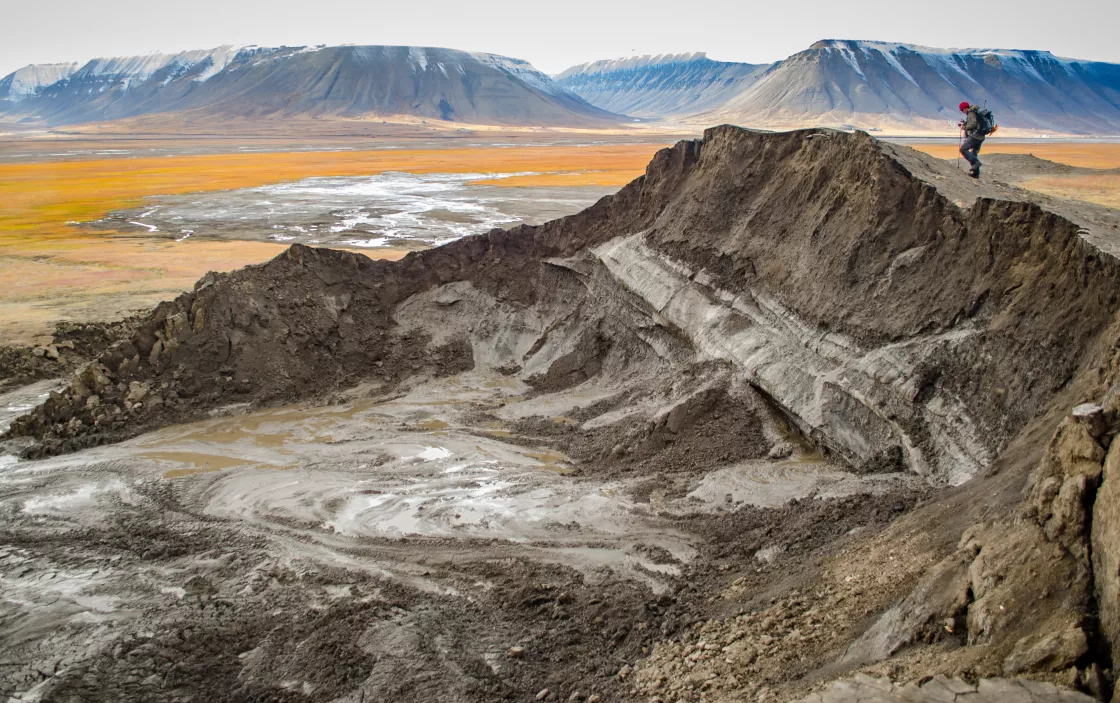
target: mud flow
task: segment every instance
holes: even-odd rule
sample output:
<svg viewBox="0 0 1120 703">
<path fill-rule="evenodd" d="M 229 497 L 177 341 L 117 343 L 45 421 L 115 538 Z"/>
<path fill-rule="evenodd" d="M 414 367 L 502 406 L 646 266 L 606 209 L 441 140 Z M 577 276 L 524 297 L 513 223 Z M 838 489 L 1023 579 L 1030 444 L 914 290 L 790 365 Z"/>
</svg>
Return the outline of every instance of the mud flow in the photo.
<svg viewBox="0 0 1120 703">
<path fill-rule="evenodd" d="M 186 195 L 150 197 L 141 208 L 116 213 L 89 225 L 96 229 L 154 234 L 179 238 L 243 239 L 286 243 L 327 244 L 365 249 L 388 248 L 421 249 L 499 227 L 541 223 L 582 209 L 615 189 L 596 186 L 541 186 L 506 188 L 490 184 L 509 178 L 541 175 L 537 173 L 438 173 L 418 174 L 391 172 L 363 177 L 320 177 L 262 187 Z"/>
<path fill-rule="evenodd" d="M 172 426 L 118 444 L 31 463 L 5 457 L 0 477 L 5 547 L 2 553 L 5 650 L 24 661 L 4 665 L 5 694 L 50 701 L 61 695 L 96 698 L 108 691 L 138 699 L 242 700 L 256 696 L 328 701 L 348 687 L 367 692 L 367 700 L 520 700 L 549 686 L 574 689 L 585 670 L 564 671 L 550 662 L 560 652 L 613 676 L 664 625 L 676 592 L 711 542 L 689 519 L 748 504 L 780 505 L 797 496 L 892 492 L 908 481 L 886 484 L 850 474 L 805 446 L 783 459 L 746 461 L 708 473 L 691 472 L 672 484 L 685 490 L 649 490 L 647 477 L 587 478 L 573 459 L 540 438 L 513 431 L 529 414 L 562 428 L 579 423 L 563 414 L 587 399 L 584 390 L 533 398 L 523 383 L 499 374 L 470 372 L 421 384 L 393 398 L 314 407 L 292 406 Z M 2 398 L 12 414 L 58 385 L 45 381 Z M 603 696 L 619 682 L 611 677 L 596 684 Z M 343 665 L 345 676 L 323 673 Z M 279 686 L 266 671 L 285 675 Z"/>
</svg>

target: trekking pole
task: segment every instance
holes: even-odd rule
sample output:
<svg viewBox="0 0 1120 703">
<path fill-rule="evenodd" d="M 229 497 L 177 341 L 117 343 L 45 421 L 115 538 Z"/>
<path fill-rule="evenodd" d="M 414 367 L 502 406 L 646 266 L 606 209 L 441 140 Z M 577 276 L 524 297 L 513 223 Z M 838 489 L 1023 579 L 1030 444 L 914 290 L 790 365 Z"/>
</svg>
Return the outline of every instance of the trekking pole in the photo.
<svg viewBox="0 0 1120 703">
<path fill-rule="evenodd" d="M 963 128 L 959 128 L 958 141 L 958 149 L 956 163 L 957 168 L 958 172 L 960 171 L 961 149 L 963 146 Z"/>
</svg>

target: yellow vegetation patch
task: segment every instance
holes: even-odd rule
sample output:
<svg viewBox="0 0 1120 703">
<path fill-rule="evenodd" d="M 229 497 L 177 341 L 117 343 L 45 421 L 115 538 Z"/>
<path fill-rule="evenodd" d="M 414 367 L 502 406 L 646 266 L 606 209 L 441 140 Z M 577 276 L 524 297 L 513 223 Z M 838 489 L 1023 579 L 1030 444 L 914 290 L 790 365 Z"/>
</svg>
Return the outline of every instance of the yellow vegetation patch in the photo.
<svg viewBox="0 0 1120 703">
<path fill-rule="evenodd" d="M 1063 142 L 1045 143 L 1001 142 L 997 136 L 987 140 L 982 148 L 981 157 L 985 153 L 1032 154 L 1036 157 L 1077 167 L 1102 169 L 1120 168 L 1120 143 L 1083 143 Z M 958 146 L 953 144 L 912 144 L 913 148 L 941 159 L 955 159 L 958 155 Z"/>
<path fill-rule="evenodd" d="M 74 223 L 96 221 L 111 212 L 141 205 L 145 197 L 253 187 L 317 176 L 360 176 L 395 170 L 416 173 L 529 173 L 533 175 L 483 181 L 503 187 L 542 185 L 622 185 L 640 174 L 660 144 L 629 145 L 389 150 L 342 152 L 274 152 L 15 163 L 0 166 L 0 341 L 28 343 L 48 333 L 54 322 L 61 319 L 85 320 L 112 318 L 178 295 L 209 270 L 225 271 L 270 259 L 287 246 L 264 242 L 189 239 L 181 243 L 165 237 L 108 232 L 96 235 L 76 229 Z M 403 250 L 362 250 L 363 254 L 376 258 L 401 258 Z"/>
<path fill-rule="evenodd" d="M 476 185 L 490 185 L 508 187 L 547 186 L 553 187 L 572 186 L 623 186 L 644 172 L 644 164 L 642 168 L 544 173 L 529 175 L 523 175 L 497 179 L 487 179 L 471 182 Z"/>
<path fill-rule="evenodd" d="M 1120 175 L 1114 174 L 1092 175 L 1048 176 L 1025 180 L 1021 185 L 1032 190 L 1053 196 L 1074 199 L 1120 209 Z"/>
</svg>

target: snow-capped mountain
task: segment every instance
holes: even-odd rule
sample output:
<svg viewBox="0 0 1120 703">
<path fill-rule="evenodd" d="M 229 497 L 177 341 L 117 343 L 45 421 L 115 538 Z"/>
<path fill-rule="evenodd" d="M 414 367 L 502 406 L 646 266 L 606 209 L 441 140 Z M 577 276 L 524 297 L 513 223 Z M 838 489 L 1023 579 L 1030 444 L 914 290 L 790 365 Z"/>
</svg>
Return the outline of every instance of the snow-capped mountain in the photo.
<svg viewBox="0 0 1120 703">
<path fill-rule="evenodd" d="M 0 80 L 0 100 L 6 100 L 16 102 L 36 95 L 41 89 L 69 76 L 80 68 L 82 64 L 74 63 L 29 65 L 14 72 Z"/>
<path fill-rule="evenodd" d="M 109 120 L 154 113 L 193 111 L 224 117 L 266 117 L 329 116 L 350 118 L 401 115 L 472 123 L 591 126 L 617 122 L 619 118 L 585 102 L 524 61 L 496 55 L 423 47 L 364 46 L 262 48 L 225 46 L 210 50 L 98 59 L 52 77 L 46 67 L 27 67 L 0 81 L 0 114 L 58 124 Z"/>
<path fill-rule="evenodd" d="M 595 105 L 621 111 L 620 105 L 633 100 L 640 86 L 642 114 L 698 124 L 729 122 L 761 127 L 826 126 L 848 125 L 894 132 L 943 131 L 960 117 L 956 107 L 961 100 L 984 104 L 993 111 L 1002 127 L 1045 132 L 1120 135 L 1120 65 L 1059 58 L 1048 52 L 990 49 L 941 49 L 894 43 L 827 39 L 770 66 L 710 63 L 735 68 L 737 79 L 723 82 L 706 74 L 688 81 L 690 61 L 622 60 L 589 64 L 564 71 L 557 82 Z M 659 103 L 659 92 L 671 97 Z"/>
<path fill-rule="evenodd" d="M 769 66 L 713 61 L 703 53 L 668 54 L 591 62 L 570 68 L 556 77 L 559 84 L 597 106 L 618 113 L 640 117 L 658 117 L 689 114 L 718 107 L 755 80 L 756 75 Z"/>
</svg>

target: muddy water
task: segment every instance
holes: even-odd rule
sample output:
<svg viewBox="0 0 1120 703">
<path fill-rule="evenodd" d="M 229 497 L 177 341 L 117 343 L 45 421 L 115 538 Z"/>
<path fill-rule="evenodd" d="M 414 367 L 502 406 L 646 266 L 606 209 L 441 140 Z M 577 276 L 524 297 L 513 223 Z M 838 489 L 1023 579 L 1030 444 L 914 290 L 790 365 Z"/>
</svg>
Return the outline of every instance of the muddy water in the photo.
<svg viewBox="0 0 1120 703">
<path fill-rule="evenodd" d="M 422 385 L 395 400 L 362 400 L 330 407 L 287 407 L 166 428 L 120 444 L 44 461 L 15 464 L 10 457 L 1 481 L 6 487 L 25 486 L 20 511 L 96 524 L 117 503 L 129 503 L 131 486 L 156 481 L 171 483 L 184 509 L 224 521 L 237 521 L 264 535 L 297 537 L 323 546 L 318 558 L 331 560 L 338 548 L 372 539 L 449 539 L 470 553 L 480 540 L 500 540 L 516 553 L 591 572 L 605 566 L 660 588 L 656 573 L 674 573 L 695 554 L 693 537 L 680 531 L 669 516 L 713 510 L 744 503 L 767 507 L 810 496 L 826 497 L 897 489 L 901 477 L 859 478 L 803 450 L 787 460 L 746 462 L 706 473 L 684 499 L 640 501 L 630 498 L 633 480 L 603 481 L 573 477 L 571 460 L 555 450 L 505 442 L 510 433 L 498 420 L 475 426 L 468 419 L 477 408 L 498 408 L 511 420 L 536 412 L 566 425 L 577 422 L 562 413 L 600 396 L 580 390 L 524 401 L 524 388 L 510 379 L 471 373 Z M 0 409 L 11 415 L 40 399 L 57 384 L 46 381 L 0 399 Z M 663 564 L 644 556 L 652 546 L 673 559 Z M 377 568 L 392 573 L 393 564 L 378 563 Z"/>
<path fill-rule="evenodd" d="M 440 173 L 418 174 L 390 172 L 358 177 L 316 177 L 293 182 L 221 192 L 151 197 L 139 208 L 114 213 L 93 225 L 123 231 L 160 232 L 177 238 L 206 237 L 341 245 L 362 248 L 412 248 L 436 245 L 498 227 L 540 223 L 580 211 L 617 188 L 596 186 L 551 186 L 506 188 L 475 183 L 533 174 L 509 173 Z"/>
<path fill-rule="evenodd" d="M 46 400 L 52 390 L 56 390 L 66 384 L 61 380 L 45 380 L 0 394 L 0 433 L 6 431 L 14 418 L 26 412 Z"/>
<path fill-rule="evenodd" d="M 371 399 L 354 390 L 352 402 L 326 407 L 285 407 L 165 428 L 122 443 L 40 461 L 6 463 L 0 473 L 0 698 L 52 701 L 68 690 L 81 700 L 184 700 L 181 691 L 211 691 L 197 700 L 245 700 L 253 696 L 221 694 L 248 681 L 264 690 L 276 681 L 317 681 L 354 642 L 379 655 L 392 650 L 398 658 L 368 671 L 366 700 L 453 701 L 528 700 L 557 676 L 607 678 L 557 670 L 551 651 L 571 661 L 600 657 L 607 675 L 640 655 L 682 582 L 710 564 L 710 520 L 694 515 L 728 510 L 734 504 L 776 505 L 792 498 L 890 490 L 889 478 L 859 479 L 806 451 L 782 461 L 743 462 L 690 478 L 692 492 L 675 498 L 639 490 L 645 476 L 607 480 L 550 447 L 536 446 L 510 429 L 516 419 L 533 414 L 565 425 L 575 423 L 572 411 L 603 395 L 587 388 L 534 397 L 515 379 L 474 372 L 421 385 L 392 399 Z M 449 695 L 475 669 L 520 692 L 514 697 L 482 691 Z M 49 382 L 0 398 L 9 416 L 51 390 Z M 107 694 L 108 689 L 156 679 L 182 687 Z M 505 654 L 514 643 L 540 653 L 515 663 Z M 121 657 L 119 643 L 146 644 Z M 433 692 L 415 687 L 434 677 L 440 683 Z M 325 690 L 316 700 L 347 700 Z"/>
</svg>

